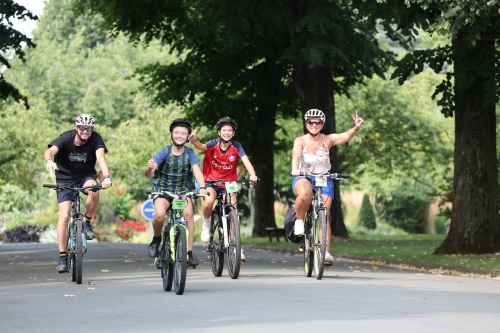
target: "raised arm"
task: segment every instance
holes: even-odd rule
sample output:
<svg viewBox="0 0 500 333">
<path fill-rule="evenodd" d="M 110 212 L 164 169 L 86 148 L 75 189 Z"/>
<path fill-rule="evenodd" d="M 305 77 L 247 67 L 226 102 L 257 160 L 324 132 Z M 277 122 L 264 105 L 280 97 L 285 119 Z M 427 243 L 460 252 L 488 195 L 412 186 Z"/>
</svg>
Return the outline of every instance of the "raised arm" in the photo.
<svg viewBox="0 0 500 333">
<path fill-rule="evenodd" d="M 154 172 L 158 167 L 157 163 L 154 162 L 154 154 L 151 154 L 151 158 L 148 161 L 146 169 L 144 170 L 144 174 L 146 177 L 150 177 L 152 176 Z"/>
<path fill-rule="evenodd" d="M 330 147 L 338 145 L 343 144 L 351 140 L 358 132 L 361 128 L 364 122 L 364 120 L 363 119 L 359 117 L 358 112 L 356 109 L 355 114 L 351 115 L 353 119 L 354 123 L 354 127 L 351 128 L 345 132 L 340 134 L 334 133 L 327 136 L 329 140 L 328 146 Z"/>
<path fill-rule="evenodd" d="M 195 130 L 189 135 L 188 139 L 193 145 L 196 149 L 200 150 L 205 152 L 207 150 L 207 146 L 208 145 L 204 144 L 196 139 L 196 130 Z"/>
</svg>

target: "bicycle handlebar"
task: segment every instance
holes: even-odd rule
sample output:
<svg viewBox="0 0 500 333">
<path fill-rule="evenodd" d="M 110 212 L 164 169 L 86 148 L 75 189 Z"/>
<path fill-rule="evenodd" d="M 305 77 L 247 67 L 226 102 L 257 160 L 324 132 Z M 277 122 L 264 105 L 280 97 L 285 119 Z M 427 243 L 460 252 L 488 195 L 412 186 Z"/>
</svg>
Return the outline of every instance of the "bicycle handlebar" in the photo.
<svg viewBox="0 0 500 333">
<path fill-rule="evenodd" d="M 257 182 L 253 183 L 249 178 L 244 178 L 242 179 L 230 182 L 232 182 L 241 183 L 247 185 L 252 184 L 256 184 L 259 180 L 260 182 L 260 178 L 258 178 Z M 217 180 L 205 180 L 205 185 L 211 185 L 222 184 L 226 184 L 224 183 L 226 182 L 221 179 Z"/>
<path fill-rule="evenodd" d="M 43 187 L 51 188 L 57 190 L 57 189 L 64 190 L 71 190 L 75 192 L 87 190 L 85 189 L 92 189 L 92 192 L 95 192 L 104 188 L 102 186 L 101 184 L 92 185 L 80 188 L 78 187 L 73 187 L 65 185 L 51 184 L 43 184 Z"/>
<path fill-rule="evenodd" d="M 173 197 L 176 195 L 180 195 L 190 197 L 199 197 L 210 196 L 210 193 L 204 194 L 200 193 L 196 191 L 188 192 L 184 193 L 176 194 L 166 191 L 162 191 L 146 190 L 146 194 L 158 194 L 163 195 L 161 194 L 166 194 L 172 197 Z"/>
<path fill-rule="evenodd" d="M 344 180 L 351 177 L 350 176 L 349 174 L 334 173 L 316 174 L 310 173 L 306 171 L 304 172 L 300 172 L 300 175 L 298 175 L 303 177 L 312 176 L 326 176 L 337 180 L 342 179 Z"/>
</svg>

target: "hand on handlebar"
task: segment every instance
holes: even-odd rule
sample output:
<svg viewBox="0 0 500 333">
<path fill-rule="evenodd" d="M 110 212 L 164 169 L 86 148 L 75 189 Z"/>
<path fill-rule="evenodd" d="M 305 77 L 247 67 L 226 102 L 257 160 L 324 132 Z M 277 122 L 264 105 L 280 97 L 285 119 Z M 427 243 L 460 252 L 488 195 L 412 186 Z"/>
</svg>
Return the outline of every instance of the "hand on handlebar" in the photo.
<svg viewBox="0 0 500 333">
<path fill-rule="evenodd" d="M 109 188 L 112 186 L 112 182 L 111 179 L 107 178 L 101 183 L 103 189 L 104 188 Z"/>
<path fill-rule="evenodd" d="M 293 169 L 290 174 L 291 174 L 291 176 L 295 177 L 300 176 L 301 173 L 299 169 Z"/>
<path fill-rule="evenodd" d="M 249 179 L 250 183 L 253 184 L 258 183 L 256 182 L 260 179 L 256 176 L 250 176 Z"/>
</svg>

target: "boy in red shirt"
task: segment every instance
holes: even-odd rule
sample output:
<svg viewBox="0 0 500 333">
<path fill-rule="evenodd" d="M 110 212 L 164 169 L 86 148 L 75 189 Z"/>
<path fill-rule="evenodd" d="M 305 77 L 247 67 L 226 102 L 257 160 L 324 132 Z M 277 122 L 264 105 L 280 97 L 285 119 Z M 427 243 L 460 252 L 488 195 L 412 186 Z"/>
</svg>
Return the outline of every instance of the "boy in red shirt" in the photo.
<svg viewBox="0 0 500 333">
<path fill-rule="evenodd" d="M 219 135 L 218 139 L 211 140 L 205 144 L 196 140 L 196 130 L 189 136 L 189 140 L 196 148 L 205 152 L 203 167 L 203 175 L 206 180 L 218 180 L 222 179 L 223 184 L 217 185 L 207 186 L 207 192 L 210 192 L 210 196 L 205 197 L 202 208 L 204 217 L 201 238 L 202 242 L 208 242 L 210 238 L 210 219 L 214 203 L 217 193 L 226 194 L 225 186 L 224 182 L 237 180 L 237 168 L 239 160 L 241 159 L 246 169 L 250 175 L 250 181 L 257 182 L 258 178 L 253 167 L 240 143 L 232 140 L 235 134 L 237 128 L 237 124 L 235 120 L 227 116 L 218 120 L 216 126 Z M 232 203 L 236 204 L 236 196 L 231 196 Z M 241 259 L 244 260 L 243 253 Z"/>
</svg>

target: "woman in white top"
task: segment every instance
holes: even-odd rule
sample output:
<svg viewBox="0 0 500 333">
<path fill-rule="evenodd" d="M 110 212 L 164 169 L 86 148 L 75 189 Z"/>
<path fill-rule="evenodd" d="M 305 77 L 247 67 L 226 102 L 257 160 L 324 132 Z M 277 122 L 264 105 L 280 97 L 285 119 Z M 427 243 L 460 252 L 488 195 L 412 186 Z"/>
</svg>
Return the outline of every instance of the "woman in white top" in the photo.
<svg viewBox="0 0 500 333">
<path fill-rule="evenodd" d="M 312 109 L 306 112 L 304 116 L 308 133 L 295 139 L 292 155 L 292 170 L 291 174 L 294 178 L 292 184 L 292 190 L 296 197 L 295 206 L 297 219 L 295 223 L 294 233 L 299 236 L 304 234 L 304 220 L 305 214 L 312 200 L 314 187 L 312 178 L 303 177 L 299 177 L 300 172 L 308 171 L 309 173 L 322 174 L 330 171 L 329 153 L 329 149 L 334 146 L 346 143 L 354 137 L 360 129 L 365 120 L 359 117 L 357 111 L 352 116 L 354 123 L 354 127 L 341 134 L 334 133 L 327 135 L 320 133 L 323 127 L 326 118 L 324 113 L 320 110 Z M 328 218 L 334 194 L 333 181 L 329 177 L 327 186 L 322 187 L 322 194 L 324 203 L 326 207 L 326 215 Z M 331 230 L 329 221 L 327 221 L 327 253 L 324 260 L 332 262 L 333 258 L 328 251 L 331 237 Z"/>
</svg>

